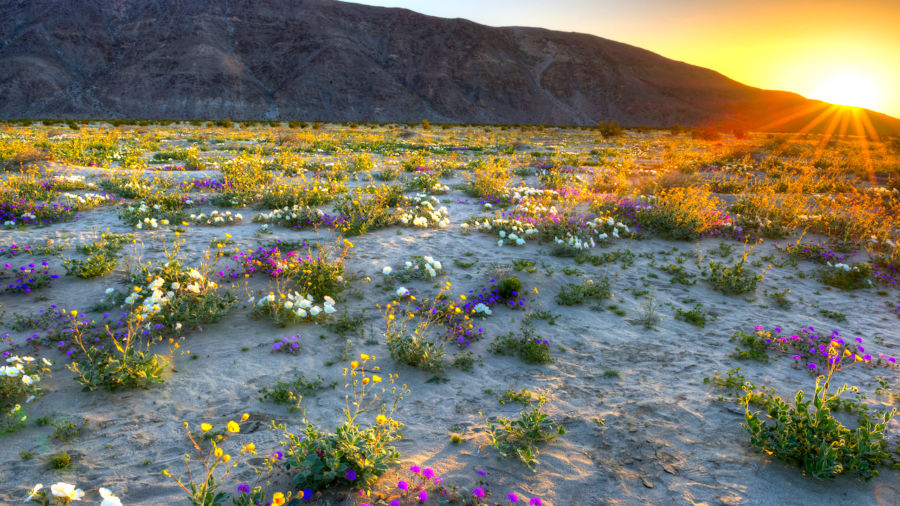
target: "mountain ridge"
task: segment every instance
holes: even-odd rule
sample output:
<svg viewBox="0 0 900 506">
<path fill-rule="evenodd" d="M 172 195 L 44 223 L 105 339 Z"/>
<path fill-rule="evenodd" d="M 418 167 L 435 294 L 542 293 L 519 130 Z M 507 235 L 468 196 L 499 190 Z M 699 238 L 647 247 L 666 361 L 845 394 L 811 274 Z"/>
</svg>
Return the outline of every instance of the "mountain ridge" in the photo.
<svg viewBox="0 0 900 506">
<path fill-rule="evenodd" d="M 57 117 L 88 119 L 131 118 L 158 119 L 242 119 L 360 121 L 411 121 L 589 125 L 608 120 L 629 126 L 711 125 L 800 131 L 830 106 L 789 92 L 751 88 L 709 69 L 669 59 L 644 49 L 592 35 L 527 27 L 490 27 L 460 18 L 438 18 L 399 8 L 385 8 L 327 0 L 199 0 L 188 2 L 177 0 L 0 0 L 0 118 Z M 880 134 L 900 134 L 900 120 L 870 110 L 866 115 Z M 813 130 L 826 128 L 831 120 L 819 122 Z"/>
</svg>

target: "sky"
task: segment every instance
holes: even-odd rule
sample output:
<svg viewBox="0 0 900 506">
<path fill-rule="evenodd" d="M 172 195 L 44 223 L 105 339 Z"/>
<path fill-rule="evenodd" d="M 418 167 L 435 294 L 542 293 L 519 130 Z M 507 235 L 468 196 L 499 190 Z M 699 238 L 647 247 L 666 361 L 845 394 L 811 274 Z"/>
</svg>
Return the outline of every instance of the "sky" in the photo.
<svg viewBox="0 0 900 506">
<path fill-rule="evenodd" d="M 588 33 L 647 49 L 669 58 L 709 68 L 745 84 L 762 88 L 792 91 L 807 97 L 845 105 L 862 106 L 900 118 L 900 0 L 619 0 L 352 0 L 356 3 L 404 8 L 439 17 L 459 17 L 492 26 L 536 26 L 558 30 Z"/>
</svg>

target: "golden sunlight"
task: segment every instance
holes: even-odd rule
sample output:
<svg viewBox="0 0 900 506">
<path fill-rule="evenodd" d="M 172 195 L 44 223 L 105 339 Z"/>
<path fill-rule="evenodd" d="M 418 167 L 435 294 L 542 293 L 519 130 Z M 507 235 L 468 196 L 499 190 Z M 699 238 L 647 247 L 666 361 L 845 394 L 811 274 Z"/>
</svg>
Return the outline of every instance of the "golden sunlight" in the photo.
<svg viewBox="0 0 900 506">
<path fill-rule="evenodd" d="M 863 74 L 855 73 L 844 73 L 822 80 L 813 96 L 813 98 L 840 105 L 860 107 L 879 110 L 881 106 L 882 92 L 875 80 Z"/>
</svg>

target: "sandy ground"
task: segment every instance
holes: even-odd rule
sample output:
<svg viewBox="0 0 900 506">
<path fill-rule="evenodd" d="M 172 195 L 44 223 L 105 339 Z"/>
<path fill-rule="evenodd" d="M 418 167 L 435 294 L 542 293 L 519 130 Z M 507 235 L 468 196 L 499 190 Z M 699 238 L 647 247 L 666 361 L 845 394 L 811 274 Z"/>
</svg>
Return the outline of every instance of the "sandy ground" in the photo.
<svg viewBox="0 0 900 506">
<path fill-rule="evenodd" d="M 50 438 L 52 427 L 29 427 L 0 439 L 0 504 L 20 503 L 33 483 L 74 482 L 84 488 L 110 487 L 126 504 L 184 504 L 183 493 L 159 471 L 183 472 L 182 456 L 188 448 L 181 422 L 222 424 L 249 411 L 252 424 L 236 439 L 242 444 L 253 440 L 262 454 L 278 448 L 279 434 L 265 428 L 272 419 L 296 427 L 300 416 L 279 405 L 259 401 L 257 389 L 298 372 L 340 382 L 344 352 L 372 354 L 385 372 L 396 372 L 412 391 L 395 416 L 407 425 L 398 446 L 403 460 L 382 478 L 378 490 L 390 491 L 397 479 L 409 479 L 408 465 L 430 466 L 450 484 L 472 487 L 476 469 L 486 469 L 493 502 L 503 502 L 510 491 L 556 505 L 637 504 L 899 504 L 900 472 L 887 470 L 869 483 L 846 477 L 822 482 L 802 476 L 798 470 L 752 451 L 740 407 L 717 400 L 721 392 L 704 384 L 702 378 L 740 366 L 748 381 L 771 386 L 790 399 L 798 388 L 810 393 L 815 379 L 806 371 L 793 367 L 790 356 L 775 357 L 772 363 L 739 362 L 727 356 L 735 346 L 727 340 L 737 330 L 751 331 L 756 324 L 793 330 L 809 325 L 867 339 L 880 335 L 885 341 L 877 350 L 900 354 L 900 325 L 887 304 L 898 302 L 896 290 L 884 297 L 871 290 L 844 292 L 826 287 L 811 276 L 813 264 L 771 269 L 754 296 L 723 296 L 701 281 L 692 286 L 674 284 L 642 254 L 654 253 L 658 265 L 670 264 L 679 253 L 687 257 L 686 270 L 695 272 L 696 251 L 718 247 L 718 238 L 695 243 L 622 239 L 594 252 L 628 249 L 638 257 L 631 268 L 615 264 L 598 267 L 548 255 L 549 245 L 497 246 L 495 237 L 482 234 L 463 235 L 458 225 L 483 210 L 459 190 L 440 197 L 450 210 L 452 224 L 445 230 L 384 229 L 357 238 L 348 269 L 357 279 L 338 305 L 340 311 L 367 315 L 366 337 L 351 333 L 344 339 L 313 323 L 278 329 L 265 320 L 253 320 L 242 303 L 223 321 L 190 334 L 182 345 L 199 359 L 176 356 L 176 372 L 165 383 L 146 390 L 83 393 L 64 366 L 65 357 L 52 351 L 45 355 L 56 363 L 44 395 L 30 406 L 30 416 L 89 421 L 79 436 L 65 444 Z M 551 342 L 554 362 L 541 366 L 526 365 L 517 358 L 494 355 L 487 350 L 493 337 L 518 328 L 525 312 L 500 308 L 482 323 L 486 337 L 470 347 L 481 360 L 472 373 L 449 369 L 446 383 L 427 383 L 433 375 L 392 361 L 380 333 L 384 326 L 374 304 L 389 302 L 392 293 L 376 287 L 383 265 L 400 265 L 412 255 L 430 255 L 441 261 L 456 293 L 485 286 L 495 268 L 523 257 L 537 262 L 537 273 L 515 272 L 527 290 L 538 289 L 526 309 L 542 309 L 560 315 L 554 326 L 536 320 L 537 333 Z M 569 431 L 542 448 L 536 473 L 514 459 L 501 459 L 487 441 L 479 412 L 489 416 L 514 416 L 522 406 L 497 403 L 503 391 L 524 389 L 549 392 L 548 413 Z M 125 279 L 124 261 L 113 274 L 93 282 L 62 276 L 52 287 L 28 296 L 1 294 L 4 332 L 10 332 L 13 312 L 30 313 L 52 304 L 84 310 Z M 0 243 L 38 244 L 49 238 L 79 244 L 101 231 L 134 232 L 117 219 L 115 208 L 85 211 L 79 221 L 23 231 L 0 231 Z M 558 306 L 553 299 L 561 285 L 604 276 L 611 278 L 614 296 L 602 306 L 614 304 L 628 312 L 623 318 L 604 308 Z M 231 233 L 236 246 L 246 250 L 258 244 L 252 209 L 242 209 L 244 224 L 218 228 L 189 226 L 185 257 L 198 260 L 211 240 Z M 324 390 L 302 402 L 311 423 L 333 426 L 343 405 L 343 390 Z M 859 385 L 872 404 L 886 406 L 899 399 L 873 395 L 875 375 L 896 379 L 897 371 L 859 367 L 840 372 L 839 381 Z M 647 296 L 634 297 L 645 281 L 662 304 L 657 328 L 645 329 L 636 319 Z M 698 302 L 712 317 L 702 329 L 674 319 L 676 308 L 690 309 Z M 161 259 L 161 232 L 138 231 L 143 259 Z M 62 447 L 73 456 L 74 466 L 61 472 L 47 470 L 44 458 Z M 303 352 L 295 356 L 271 352 L 275 340 L 300 333 Z M 763 292 L 791 288 L 792 309 L 780 310 Z M 275 227 L 265 240 L 311 238 L 314 234 Z M 415 282 L 405 285 L 415 294 L 434 295 L 435 283 Z M 49 260 L 56 273 L 64 274 L 59 257 L 18 257 L 11 262 Z M 821 308 L 847 313 L 843 324 L 821 316 Z M 770 240 L 755 250 L 753 258 L 778 253 Z M 463 433 L 461 445 L 450 444 L 450 432 Z M 234 475 L 225 486 L 234 487 L 248 473 Z M 474 259 L 479 262 L 467 270 L 453 264 Z M 896 442 L 900 424 L 894 420 L 889 438 Z M 35 458 L 22 461 L 21 450 L 33 450 Z M 30 332 L 10 333 L 20 343 Z M 619 371 L 619 378 L 603 376 L 607 370 Z M 342 504 L 359 504 L 360 499 L 348 497 Z M 79 255 L 71 248 L 63 256 Z"/>
</svg>

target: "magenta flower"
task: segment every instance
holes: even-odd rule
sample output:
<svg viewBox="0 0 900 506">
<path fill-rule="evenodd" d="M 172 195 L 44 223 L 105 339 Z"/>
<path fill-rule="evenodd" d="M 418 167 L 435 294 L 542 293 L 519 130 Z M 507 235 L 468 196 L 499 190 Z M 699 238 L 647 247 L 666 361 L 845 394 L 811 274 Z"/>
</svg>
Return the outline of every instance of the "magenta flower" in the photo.
<svg viewBox="0 0 900 506">
<path fill-rule="evenodd" d="M 408 490 L 408 486 L 407 482 L 401 480 L 400 482 L 399 480 L 397 487 L 403 490 Z"/>
</svg>

